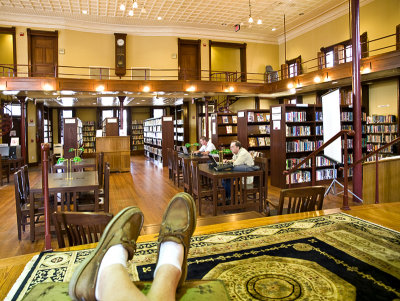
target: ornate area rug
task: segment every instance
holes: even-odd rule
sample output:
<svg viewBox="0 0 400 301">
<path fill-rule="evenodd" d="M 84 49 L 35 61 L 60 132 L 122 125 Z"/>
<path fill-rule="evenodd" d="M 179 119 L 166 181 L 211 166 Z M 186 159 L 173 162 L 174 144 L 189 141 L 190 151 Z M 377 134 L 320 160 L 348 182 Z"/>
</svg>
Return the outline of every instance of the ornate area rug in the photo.
<svg viewBox="0 0 400 301">
<path fill-rule="evenodd" d="M 192 238 L 189 260 L 188 279 L 222 279 L 232 300 L 400 300 L 400 233 L 345 214 L 339 213 L 330 215 L 265 226 L 198 236 Z M 5 300 L 20 300 L 36 284 L 42 282 L 68 282 L 74 269 L 92 250 L 42 253 L 31 261 Z M 155 266 L 157 248 L 155 243 L 139 243 L 133 260 L 127 266 L 133 280 L 151 280 Z"/>
</svg>

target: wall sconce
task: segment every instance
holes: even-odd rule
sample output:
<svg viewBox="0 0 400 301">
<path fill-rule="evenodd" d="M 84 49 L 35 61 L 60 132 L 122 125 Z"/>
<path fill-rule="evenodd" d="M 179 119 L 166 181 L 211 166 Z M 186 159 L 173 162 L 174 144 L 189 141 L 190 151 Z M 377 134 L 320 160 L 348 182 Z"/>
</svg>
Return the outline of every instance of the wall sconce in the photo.
<svg viewBox="0 0 400 301">
<path fill-rule="evenodd" d="M 228 88 L 224 89 L 224 92 L 234 92 L 234 88 L 235 87 L 231 86 Z"/>
<path fill-rule="evenodd" d="M 53 90 L 53 86 L 51 84 L 47 83 L 46 82 L 43 86 L 43 90 L 48 91 L 49 91 Z"/>
<path fill-rule="evenodd" d="M 288 89 L 293 89 L 294 87 L 293 83 L 289 83 L 287 86 Z"/>
<path fill-rule="evenodd" d="M 99 92 L 101 92 L 105 90 L 104 86 L 103 85 L 99 85 L 96 87 L 96 91 Z"/>
<path fill-rule="evenodd" d="M 365 68 L 363 65 L 363 68 L 361 72 L 362 74 L 366 74 L 371 72 L 372 68 L 372 65 L 370 61 Z"/>
<path fill-rule="evenodd" d="M 197 91 L 196 90 L 195 86 L 191 85 L 193 86 L 188 87 L 186 90 L 186 91 L 191 92 Z"/>
<path fill-rule="evenodd" d="M 149 92 L 150 91 L 150 87 L 148 86 L 144 86 L 142 90 L 144 92 Z"/>
<path fill-rule="evenodd" d="M 315 78 L 314 76 L 314 81 L 315 83 L 319 83 L 321 80 L 320 76 L 316 76 Z"/>
</svg>

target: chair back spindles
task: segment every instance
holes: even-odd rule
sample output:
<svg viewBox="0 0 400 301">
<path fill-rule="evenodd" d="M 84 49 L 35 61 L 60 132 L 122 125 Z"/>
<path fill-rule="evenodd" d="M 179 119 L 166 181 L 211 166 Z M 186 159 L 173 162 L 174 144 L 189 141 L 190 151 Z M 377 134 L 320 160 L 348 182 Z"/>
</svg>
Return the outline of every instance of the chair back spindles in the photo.
<svg viewBox="0 0 400 301">
<path fill-rule="evenodd" d="M 105 164 L 104 179 L 104 205 L 103 203 L 104 212 L 109 212 L 109 194 L 110 186 L 109 182 L 110 174 L 110 165 L 107 161 Z"/>
<path fill-rule="evenodd" d="M 98 167 L 97 165 L 98 173 L 98 177 L 99 187 L 101 188 L 103 187 L 103 183 L 104 165 L 104 153 L 102 152 L 100 152 L 98 156 Z"/>
<path fill-rule="evenodd" d="M 285 206 L 287 209 L 287 214 L 297 213 L 317 210 L 321 210 L 322 208 L 325 190 L 325 187 L 321 186 L 314 186 L 310 187 L 300 188 L 285 189 L 281 190 L 279 203 L 278 210 L 278 215 L 284 214 L 282 213 Z M 287 199 L 287 207 L 285 205 Z"/>
<path fill-rule="evenodd" d="M 191 166 L 192 184 L 192 190 L 193 194 L 198 195 L 199 193 L 199 188 L 200 184 L 198 172 L 198 163 L 195 161 L 191 161 Z"/>
</svg>

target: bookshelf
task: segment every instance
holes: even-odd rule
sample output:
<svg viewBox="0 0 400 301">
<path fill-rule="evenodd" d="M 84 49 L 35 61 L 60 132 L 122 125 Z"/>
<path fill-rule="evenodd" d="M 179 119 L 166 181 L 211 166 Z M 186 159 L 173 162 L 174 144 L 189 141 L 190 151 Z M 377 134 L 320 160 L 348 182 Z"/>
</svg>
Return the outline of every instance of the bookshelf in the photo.
<svg viewBox="0 0 400 301">
<path fill-rule="evenodd" d="M 237 124 L 237 117 L 236 113 L 212 113 L 211 116 L 211 135 L 212 143 L 218 148 L 229 148 L 231 141 L 238 139 Z"/>
<path fill-rule="evenodd" d="M 271 121 L 271 159 L 271 185 L 282 188 L 286 187 L 288 183 L 288 178 L 283 177 L 283 171 L 292 168 L 304 158 L 323 144 L 323 125 L 322 106 L 302 104 L 292 105 L 288 105 L 271 106 L 271 119 L 276 119 Z M 333 169 L 333 162 L 322 156 L 316 156 L 316 172 L 315 179 L 317 184 L 325 184 L 336 176 L 340 176 L 337 169 Z M 301 186 L 310 185 L 312 180 L 312 171 L 310 160 L 297 171 L 291 175 L 291 181 L 294 186 Z M 353 129 L 353 115 L 351 106 L 341 105 L 341 125 L 342 129 Z M 348 141 L 348 162 L 353 163 L 353 140 L 351 137 Z M 366 142 L 365 133 L 362 138 L 363 144 L 363 150 L 365 150 Z M 365 123 L 366 117 L 365 113 L 363 113 L 363 122 Z M 363 132 L 365 132 L 365 124 L 363 125 Z"/>
<path fill-rule="evenodd" d="M 64 158 L 68 159 L 73 158 L 75 153 L 73 152 L 69 152 L 70 147 L 71 148 L 78 148 L 82 146 L 83 142 L 82 127 L 82 123 L 80 119 L 75 117 L 73 118 L 64 118 L 63 120 L 64 138 Z"/>
<path fill-rule="evenodd" d="M 399 137 L 399 127 L 397 121 L 396 115 L 373 115 L 367 117 L 366 124 L 366 146 L 367 152 L 372 152 L 376 150 L 386 144 Z M 395 144 L 380 153 L 380 157 L 389 156 L 397 154 L 398 152 Z M 371 160 L 375 160 L 373 157 Z"/>
<path fill-rule="evenodd" d="M 255 151 L 264 153 L 265 157 L 269 157 L 270 145 L 270 110 L 242 110 L 237 112 L 238 139 L 244 147 L 250 151 Z"/>
<path fill-rule="evenodd" d="M 171 113 L 174 117 L 174 139 L 175 149 L 180 149 L 184 144 L 189 142 L 188 110 L 188 106 L 186 102 L 182 105 L 172 108 L 173 112 L 171 110 Z"/>
<path fill-rule="evenodd" d="M 84 121 L 86 122 L 82 122 L 82 132 L 83 144 L 84 150 L 85 148 L 84 154 L 94 154 L 96 151 L 95 143 L 96 139 L 96 134 L 95 121 Z"/>
<path fill-rule="evenodd" d="M 141 153 L 142 155 L 144 151 L 144 145 L 143 124 L 143 120 L 133 120 L 131 126 L 131 152 L 137 154 Z"/>
<path fill-rule="evenodd" d="M 103 133 L 103 137 L 110 136 L 119 136 L 119 125 L 118 118 L 116 117 L 113 117 L 109 118 L 105 118 L 103 121 L 103 127 L 102 125 Z"/>
<path fill-rule="evenodd" d="M 161 164 L 166 167 L 168 163 L 167 156 L 167 149 L 169 148 L 173 149 L 174 145 L 173 118 L 172 116 L 162 116 L 164 117 L 146 119 L 144 122 L 143 132 L 144 138 L 144 155 L 150 159 L 156 164 Z"/>
</svg>

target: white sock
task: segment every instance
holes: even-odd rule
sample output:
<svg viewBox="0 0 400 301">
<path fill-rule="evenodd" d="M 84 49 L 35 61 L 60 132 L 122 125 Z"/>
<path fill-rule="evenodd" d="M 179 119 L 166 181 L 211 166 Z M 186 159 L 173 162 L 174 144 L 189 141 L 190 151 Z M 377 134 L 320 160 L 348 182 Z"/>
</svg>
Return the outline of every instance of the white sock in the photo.
<svg viewBox="0 0 400 301">
<path fill-rule="evenodd" d="M 160 252 L 157 265 L 153 276 L 154 278 L 159 268 L 160 267 L 165 264 L 169 264 L 174 266 L 181 271 L 182 264 L 184 255 L 184 249 L 183 245 L 172 241 L 168 241 L 161 243 Z"/>
<path fill-rule="evenodd" d="M 100 300 L 99 287 L 98 283 L 102 272 L 105 268 L 111 265 L 118 264 L 122 264 L 125 268 L 127 265 L 128 253 L 126 249 L 121 245 L 123 244 L 119 244 L 113 246 L 108 249 L 102 260 L 100 265 L 96 282 L 95 292 L 95 296 L 97 300 Z"/>
</svg>

